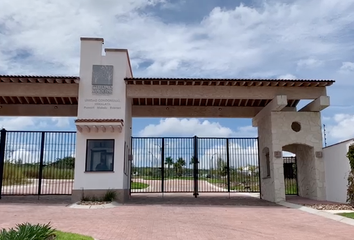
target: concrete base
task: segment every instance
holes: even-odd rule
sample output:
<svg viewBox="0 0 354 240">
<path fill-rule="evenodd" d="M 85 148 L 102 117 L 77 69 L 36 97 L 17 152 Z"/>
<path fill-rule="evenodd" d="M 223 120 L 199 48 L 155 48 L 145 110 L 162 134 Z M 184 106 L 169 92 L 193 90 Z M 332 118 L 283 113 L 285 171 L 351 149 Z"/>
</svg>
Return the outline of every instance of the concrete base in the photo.
<svg viewBox="0 0 354 240">
<path fill-rule="evenodd" d="M 82 197 L 84 196 L 89 198 L 94 196 L 97 197 L 103 197 L 105 193 L 109 190 L 112 190 L 116 192 L 117 193 L 117 197 L 116 201 L 120 203 L 122 203 L 126 202 L 129 198 L 129 189 L 89 189 L 81 190 L 83 189 L 77 190 L 73 189 L 72 192 L 71 198 L 72 202 L 76 202 L 81 201 Z"/>
</svg>

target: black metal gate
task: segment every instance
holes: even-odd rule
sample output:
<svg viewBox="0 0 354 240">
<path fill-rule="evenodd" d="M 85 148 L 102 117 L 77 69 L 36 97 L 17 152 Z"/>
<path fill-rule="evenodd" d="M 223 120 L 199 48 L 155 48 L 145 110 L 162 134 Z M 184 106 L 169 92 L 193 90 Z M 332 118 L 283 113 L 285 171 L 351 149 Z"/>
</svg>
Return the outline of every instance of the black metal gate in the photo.
<svg viewBox="0 0 354 240">
<path fill-rule="evenodd" d="M 296 157 L 283 157 L 284 180 L 285 188 L 285 194 L 288 195 L 298 195 L 298 189 L 297 170 L 297 162 Z"/>
<path fill-rule="evenodd" d="M 62 194 L 64 195 L 71 194 L 72 190 L 74 174 L 74 169 L 76 138 L 76 132 L 24 131 L 7 131 L 1 129 L 0 156 L 0 199 L 2 195 L 39 195 L 43 194 L 47 195 L 51 194 L 56 195 Z"/>
<path fill-rule="evenodd" d="M 163 138 L 155 137 L 132 137 L 132 147 L 133 159 L 131 173 L 131 193 L 155 193 L 166 192 L 164 193 L 190 192 L 196 196 L 201 192 L 259 192 L 259 171 L 258 138 L 210 138 L 188 137 L 167 137 Z"/>
</svg>

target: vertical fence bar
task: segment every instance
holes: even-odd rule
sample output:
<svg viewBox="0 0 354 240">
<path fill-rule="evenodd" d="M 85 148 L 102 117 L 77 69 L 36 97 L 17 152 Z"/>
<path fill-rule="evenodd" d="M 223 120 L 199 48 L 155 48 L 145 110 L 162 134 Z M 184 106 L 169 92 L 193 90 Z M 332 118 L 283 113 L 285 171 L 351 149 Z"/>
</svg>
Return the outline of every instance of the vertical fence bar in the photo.
<svg viewBox="0 0 354 240">
<path fill-rule="evenodd" d="M 196 199 L 199 194 L 198 191 L 198 137 L 196 136 L 194 136 L 194 165 L 193 169 L 194 175 L 193 173 L 194 181 L 194 192 L 193 194 Z"/>
<path fill-rule="evenodd" d="M 226 142 L 226 150 L 227 166 L 227 191 L 230 192 L 230 165 L 229 150 L 229 140 L 227 137 Z"/>
<path fill-rule="evenodd" d="M 131 161 L 130 162 L 130 171 L 129 186 L 129 196 L 131 196 L 131 192 L 132 192 L 131 190 L 133 170 L 133 164 L 134 160 L 133 151 L 133 137 L 131 137 L 130 142 L 130 153 L 132 157 Z"/>
<path fill-rule="evenodd" d="M 44 157 L 44 146 L 45 136 L 45 132 L 42 132 L 41 134 L 41 138 L 40 155 L 39 171 L 38 186 L 38 196 L 41 195 L 42 180 L 43 174 L 43 169 L 44 165 L 43 161 Z"/>
<path fill-rule="evenodd" d="M 0 198 L 1 200 L 2 192 L 3 179 L 4 173 L 3 175 L 4 169 L 5 154 L 6 138 L 6 131 L 4 128 L 1 130 L 0 143 Z"/>
<path fill-rule="evenodd" d="M 298 195 L 298 189 L 297 170 L 297 166 L 296 157 L 283 157 L 283 162 L 284 178 L 285 194 L 288 195 Z"/>
<path fill-rule="evenodd" d="M 296 195 L 299 195 L 299 189 L 298 174 L 298 167 L 297 162 L 297 158 L 296 156 L 294 157 L 295 163 L 295 173 L 296 187 Z"/>
<path fill-rule="evenodd" d="M 161 146 L 160 150 L 161 148 L 161 190 L 163 194 L 164 190 L 164 180 L 165 182 L 164 174 L 164 170 L 165 172 L 164 167 L 164 138 L 162 138 Z"/>
<path fill-rule="evenodd" d="M 258 181 L 259 187 L 260 199 L 262 199 L 261 188 L 261 165 L 260 161 L 261 161 L 260 157 L 261 151 L 260 153 L 259 137 L 257 138 L 258 158 L 258 179 L 259 177 Z"/>
</svg>

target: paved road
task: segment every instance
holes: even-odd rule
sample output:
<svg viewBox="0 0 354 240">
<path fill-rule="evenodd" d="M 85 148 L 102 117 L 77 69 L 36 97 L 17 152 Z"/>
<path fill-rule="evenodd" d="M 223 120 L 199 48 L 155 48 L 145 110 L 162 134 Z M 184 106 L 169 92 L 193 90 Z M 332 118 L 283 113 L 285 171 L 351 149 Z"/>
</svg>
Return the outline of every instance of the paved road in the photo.
<svg viewBox="0 0 354 240">
<path fill-rule="evenodd" d="M 140 194 L 136 193 L 128 204 L 123 205 L 110 209 L 74 209 L 64 206 L 70 202 L 64 196 L 41 197 L 39 202 L 36 197 L 4 197 L 0 202 L 0 227 L 11 227 L 20 222 L 44 223 L 51 222 L 53 226 L 61 230 L 81 233 L 90 235 L 102 240 L 133 239 L 159 240 L 178 239 L 210 240 L 221 239 L 226 240 L 231 239 L 266 240 L 299 240 L 303 239 L 316 240 L 353 240 L 354 227 L 294 209 L 290 209 L 241 194 L 224 194 L 202 194 L 197 198 L 193 198 L 191 194 L 177 195 L 165 194 L 163 199 L 160 194 L 153 195 L 144 193 Z"/>
<path fill-rule="evenodd" d="M 44 194 L 71 194 L 72 192 L 73 184 L 73 180 L 59 179 L 42 179 L 41 193 Z M 37 194 L 38 192 L 38 179 L 30 179 L 31 183 L 29 184 L 21 185 L 17 185 L 3 186 L 2 189 L 2 194 L 7 195 L 5 194 L 12 195 L 24 195 Z"/>
</svg>

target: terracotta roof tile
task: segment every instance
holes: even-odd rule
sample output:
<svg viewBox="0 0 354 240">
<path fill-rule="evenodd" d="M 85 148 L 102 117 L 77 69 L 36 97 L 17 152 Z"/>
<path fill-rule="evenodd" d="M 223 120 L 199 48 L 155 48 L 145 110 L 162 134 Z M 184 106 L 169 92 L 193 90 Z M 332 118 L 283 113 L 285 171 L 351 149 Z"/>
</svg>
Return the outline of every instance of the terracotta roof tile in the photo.
<svg viewBox="0 0 354 240">
<path fill-rule="evenodd" d="M 248 86 L 246 87 L 255 86 L 259 86 L 282 87 L 323 87 L 332 85 L 336 81 L 332 80 L 327 80 L 305 79 L 251 79 L 243 78 L 237 79 L 215 78 L 125 78 L 126 84 L 139 85 L 145 85 L 143 84 L 152 85 L 179 85 L 212 86 Z"/>
<path fill-rule="evenodd" d="M 26 75 L 0 75 L 0 82 L 9 83 L 78 83 L 80 79 L 78 76 L 38 76 L 32 75 L 34 76 Z"/>
<path fill-rule="evenodd" d="M 242 78 L 151 78 L 153 77 L 149 78 L 139 77 L 141 78 L 125 78 L 125 80 L 137 80 L 160 81 L 247 81 L 258 82 L 262 81 L 285 82 L 283 81 L 290 82 L 335 82 L 334 80 L 328 79 L 264 79 L 258 78 L 260 79 Z"/>
<path fill-rule="evenodd" d="M 124 120 L 122 119 L 76 119 L 75 122 L 90 123 L 90 122 L 95 123 L 99 123 L 106 122 L 106 123 L 110 122 L 115 123 L 120 122 L 123 126 Z"/>
</svg>

